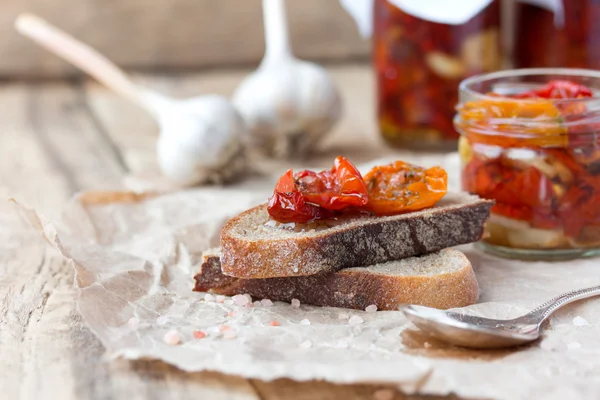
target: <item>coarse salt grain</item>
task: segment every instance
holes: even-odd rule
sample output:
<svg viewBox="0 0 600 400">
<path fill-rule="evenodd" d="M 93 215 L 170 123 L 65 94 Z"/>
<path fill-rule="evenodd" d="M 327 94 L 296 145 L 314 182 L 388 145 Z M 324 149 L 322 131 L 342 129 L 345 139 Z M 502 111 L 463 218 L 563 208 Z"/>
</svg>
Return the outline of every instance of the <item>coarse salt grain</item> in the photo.
<svg viewBox="0 0 600 400">
<path fill-rule="evenodd" d="M 206 337 L 208 335 L 203 331 L 199 330 L 195 330 L 193 333 L 193 337 L 196 339 L 201 339 Z"/>
<path fill-rule="evenodd" d="M 577 316 L 573 318 L 573 325 L 578 326 L 585 326 L 589 324 L 587 320 L 580 316 Z"/>
<path fill-rule="evenodd" d="M 168 317 L 164 316 L 160 316 L 162 317 L 158 317 L 156 321 L 158 325 L 164 325 L 168 323 Z"/>
<path fill-rule="evenodd" d="M 237 312 L 235 311 L 229 311 L 227 314 L 228 317 L 233 317 L 237 316 Z"/>
<path fill-rule="evenodd" d="M 300 321 L 300 324 L 303 325 L 310 325 L 311 323 L 308 319 L 304 319 Z"/>
<path fill-rule="evenodd" d="M 275 321 L 272 321 L 268 324 L 271 326 L 279 326 L 280 324 L 279 322 L 274 320 Z"/>
<path fill-rule="evenodd" d="M 229 326 L 225 325 L 221 325 L 219 329 L 220 332 L 226 332 L 231 330 L 232 328 Z"/>
<path fill-rule="evenodd" d="M 361 317 L 357 315 L 353 315 L 348 321 L 348 324 L 353 325 L 355 325 L 362 324 L 364 321 Z"/>
<path fill-rule="evenodd" d="M 244 298 L 245 297 L 247 298 L 249 303 L 252 303 L 252 297 L 248 294 L 244 294 Z"/>
<path fill-rule="evenodd" d="M 204 296 L 204 300 L 207 302 L 213 302 L 215 300 L 215 296 L 209 293 L 206 293 Z"/>
<path fill-rule="evenodd" d="M 580 349 L 582 347 L 580 343 L 576 342 L 572 342 L 567 344 L 567 348 L 570 350 L 576 349 Z"/>
<path fill-rule="evenodd" d="M 390 389 L 379 389 L 373 393 L 373 399 L 376 400 L 393 400 L 395 396 L 394 390 Z"/>
<path fill-rule="evenodd" d="M 269 299 L 262 299 L 261 302 L 262 305 L 266 307 L 268 307 L 273 306 L 273 302 Z"/>
<path fill-rule="evenodd" d="M 224 303 L 225 301 L 225 296 L 223 295 L 217 295 L 216 298 L 216 302 L 220 303 Z"/>
<path fill-rule="evenodd" d="M 179 344 L 181 340 L 180 337 L 179 332 L 175 330 L 171 330 L 166 333 L 165 334 L 163 338 L 164 342 L 169 345 L 175 345 Z"/>
<path fill-rule="evenodd" d="M 342 313 L 338 315 L 338 319 L 348 319 L 349 317 L 349 315 L 344 313 Z"/>
<path fill-rule="evenodd" d="M 376 312 L 377 310 L 377 306 L 375 304 L 371 304 L 365 308 L 365 311 L 368 313 Z"/>
<path fill-rule="evenodd" d="M 236 295 L 232 297 L 233 303 L 240 306 L 243 306 L 247 304 L 249 300 L 248 299 L 248 298 L 243 295 Z"/>
<path fill-rule="evenodd" d="M 291 306 L 294 308 L 299 308 L 300 306 L 300 301 L 297 299 L 292 299 L 291 302 Z"/>
<path fill-rule="evenodd" d="M 228 339 L 232 339 L 236 338 L 236 334 L 233 330 L 225 332 L 224 331 L 223 338 Z"/>
<path fill-rule="evenodd" d="M 255 307 L 260 307 L 262 303 L 259 301 L 254 301 L 254 303 L 253 303 Z"/>
<path fill-rule="evenodd" d="M 139 324 L 139 319 L 135 317 L 131 317 L 128 321 L 128 325 L 133 326 L 135 326 Z"/>
<path fill-rule="evenodd" d="M 308 341 L 303 341 L 305 342 L 300 343 L 300 347 L 307 349 L 311 347 L 312 346 L 312 342 L 307 340 Z"/>
</svg>

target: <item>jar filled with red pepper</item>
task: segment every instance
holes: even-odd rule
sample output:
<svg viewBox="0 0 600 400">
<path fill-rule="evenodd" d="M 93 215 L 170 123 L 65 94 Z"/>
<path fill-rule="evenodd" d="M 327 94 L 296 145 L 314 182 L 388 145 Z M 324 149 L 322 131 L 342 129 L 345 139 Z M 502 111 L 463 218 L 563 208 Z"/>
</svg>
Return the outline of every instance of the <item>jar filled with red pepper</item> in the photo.
<svg viewBox="0 0 600 400">
<path fill-rule="evenodd" d="M 600 254 L 600 72 L 580 69 L 522 69 L 494 73 L 470 78 L 460 84 L 460 105 L 454 122 L 461 135 L 459 149 L 462 165 L 462 185 L 464 190 L 495 201 L 482 245 L 485 249 L 500 255 L 534 259 L 561 259 Z"/>
<path fill-rule="evenodd" d="M 516 19 L 514 65 L 519 68 L 540 67 L 566 67 L 600 69 L 600 1 L 596 0 L 519 0 L 516 9 Z"/>
<path fill-rule="evenodd" d="M 458 135 L 451 124 L 458 98 L 456 89 L 461 80 L 470 75 L 498 70 L 501 63 L 499 39 L 500 11 L 500 0 L 473 0 L 457 2 L 435 0 L 421 1 L 395 0 L 375 0 L 373 58 L 377 79 L 379 128 L 384 139 L 393 146 L 416 149 L 455 149 Z"/>
</svg>

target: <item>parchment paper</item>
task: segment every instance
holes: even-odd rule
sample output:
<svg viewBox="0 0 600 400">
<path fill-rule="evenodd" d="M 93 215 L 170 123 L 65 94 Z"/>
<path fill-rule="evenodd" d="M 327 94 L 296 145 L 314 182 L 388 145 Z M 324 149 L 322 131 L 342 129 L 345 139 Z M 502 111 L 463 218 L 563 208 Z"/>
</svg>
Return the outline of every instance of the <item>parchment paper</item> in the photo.
<svg viewBox="0 0 600 400">
<path fill-rule="evenodd" d="M 272 306 L 238 307 L 227 300 L 223 303 L 204 300 L 204 295 L 192 292 L 192 276 L 197 271 L 200 253 L 207 248 L 217 246 L 220 227 L 230 217 L 251 206 L 265 201 L 273 187 L 274 177 L 255 178 L 227 188 L 204 188 L 165 194 L 101 193 L 83 193 L 72 201 L 58 221 L 43 226 L 33 211 L 22 210 L 73 263 L 76 270 L 76 285 L 80 288 L 79 309 L 92 330 L 105 345 L 109 357 L 160 359 L 188 371 L 210 370 L 267 380 L 286 377 L 297 380 L 323 379 L 334 382 L 383 382 L 398 385 L 403 391 L 436 394 L 454 393 L 466 397 L 501 399 L 543 399 L 600 398 L 600 300 L 593 299 L 572 305 L 553 316 L 542 340 L 530 346 L 508 351 L 477 351 L 452 348 L 422 335 L 398 312 L 368 312 L 277 303 Z M 565 291 L 600 284 L 600 259 L 592 259 L 555 263 L 509 261 L 486 255 L 468 245 L 463 247 L 474 266 L 481 286 L 481 302 L 465 311 L 492 317 L 513 317 Z M 457 155 L 418 159 L 424 165 L 442 164 L 449 171 L 458 171 Z M 173 329 L 182 337 L 179 345 L 167 345 L 163 336 Z M 362 324 L 350 325 L 347 318 L 357 314 L 365 320 Z M 194 340 L 193 330 L 204 330 L 208 337 Z M 451 188 L 456 189 L 459 182 L 451 175 Z"/>
</svg>

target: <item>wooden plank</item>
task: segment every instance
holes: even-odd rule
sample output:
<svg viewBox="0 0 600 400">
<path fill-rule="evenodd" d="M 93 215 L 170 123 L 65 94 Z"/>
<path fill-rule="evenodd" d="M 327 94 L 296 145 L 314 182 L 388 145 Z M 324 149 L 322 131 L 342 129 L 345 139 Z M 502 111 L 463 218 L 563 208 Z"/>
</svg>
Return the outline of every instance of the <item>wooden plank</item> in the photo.
<svg viewBox="0 0 600 400">
<path fill-rule="evenodd" d="M 142 399 L 167 398 L 196 399 L 200 398 L 254 400 L 258 399 L 252 386 L 245 379 L 214 374 L 186 374 L 160 363 L 119 361 L 108 363 L 102 360 L 104 349 L 83 323 L 75 308 L 76 291 L 73 287 L 73 268 L 11 213 L 6 210 L 6 202 L 0 205 L 0 349 L 0 369 L 4 372 L 0 382 L 0 392 L 3 398 L 40 399 L 103 399 L 113 398 Z M 48 211 L 56 209 L 71 196 L 74 190 L 95 186 L 98 181 L 118 186 L 118 163 L 98 132 L 94 132 L 94 123 L 86 118 L 86 110 L 79 105 L 77 90 L 68 86 L 33 87 L 10 85 L 0 88 L 0 117 L 3 127 L 0 137 L 0 178 L 2 195 L 17 195 L 38 208 Z M 58 148 L 88 150 L 65 154 Z"/>
<path fill-rule="evenodd" d="M 76 73 L 73 68 L 17 34 L 11 26 L 17 14 L 26 11 L 36 13 L 95 47 L 123 67 L 150 70 L 181 70 L 257 63 L 264 50 L 261 7 L 261 0 L 170 0 L 131 0 L 125 1 L 57 0 L 50 2 L 43 0 L 3 0 L 0 4 L 0 30 L 4 34 L 0 45 L 0 76 L 59 77 Z M 344 60 L 369 57 L 370 41 L 360 38 L 354 22 L 336 0 L 289 0 L 287 4 L 292 42 L 296 53 L 301 57 L 322 60 Z"/>
</svg>

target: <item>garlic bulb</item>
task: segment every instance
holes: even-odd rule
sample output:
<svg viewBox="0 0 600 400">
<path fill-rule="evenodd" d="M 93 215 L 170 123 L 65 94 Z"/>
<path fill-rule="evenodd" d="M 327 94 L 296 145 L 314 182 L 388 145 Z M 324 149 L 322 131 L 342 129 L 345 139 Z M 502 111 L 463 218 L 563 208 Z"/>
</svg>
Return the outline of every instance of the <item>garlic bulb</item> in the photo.
<svg viewBox="0 0 600 400">
<path fill-rule="evenodd" d="M 330 130 L 340 117 L 341 111 L 341 99 L 333 82 L 324 68 L 313 63 L 299 60 L 292 55 L 290 49 L 283 0 L 263 0 L 263 11 L 265 23 L 266 53 L 258 69 L 244 80 L 233 95 L 233 104 L 241 114 L 247 124 L 252 142 L 255 146 L 277 157 L 308 153 L 315 145 Z"/>
<path fill-rule="evenodd" d="M 162 130 L 157 143 L 157 157 L 160 168 L 169 179 L 183 185 L 210 182 L 218 183 L 231 180 L 244 171 L 246 164 L 244 138 L 246 131 L 242 118 L 224 96 L 208 95 L 161 107 L 161 112 L 157 117 Z"/>
</svg>

